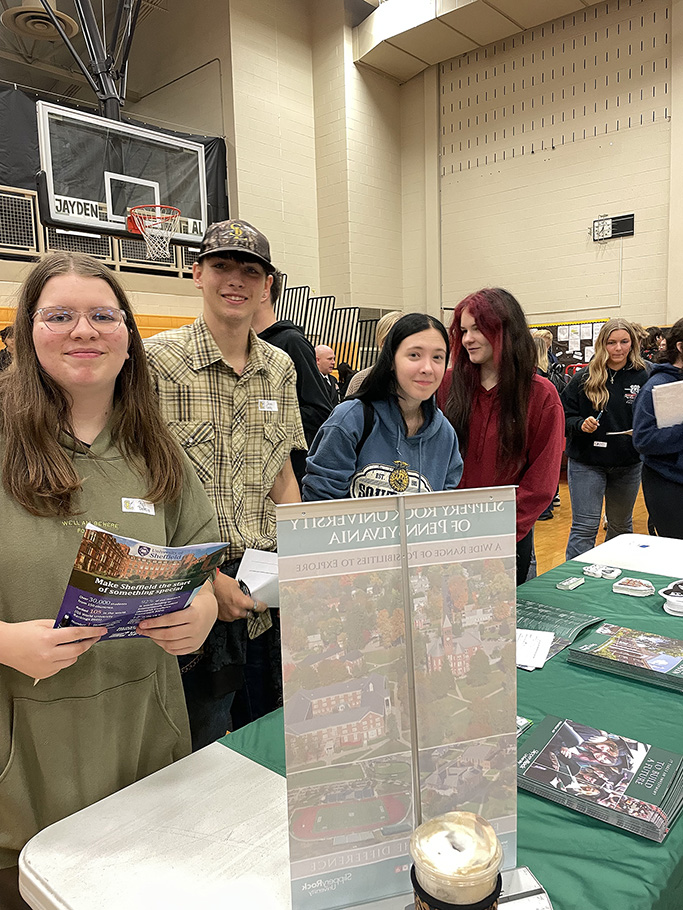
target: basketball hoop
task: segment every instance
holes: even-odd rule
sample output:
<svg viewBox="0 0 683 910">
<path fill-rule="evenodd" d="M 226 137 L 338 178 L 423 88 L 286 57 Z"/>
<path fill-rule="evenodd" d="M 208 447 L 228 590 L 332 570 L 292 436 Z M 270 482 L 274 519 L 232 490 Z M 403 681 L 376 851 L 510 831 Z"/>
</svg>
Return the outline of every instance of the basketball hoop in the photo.
<svg viewBox="0 0 683 910">
<path fill-rule="evenodd" d="M 177 232 L 181 213 L 179 209 L 168 205 L 139 205 L 131 208 L 126 223 L 129 231 L 143 236 L 147 250 L 147 258 L 153 260 L 163 260 L 168 258 L 170 254 L 170 243 L 173 235 Z"/>
</svg>

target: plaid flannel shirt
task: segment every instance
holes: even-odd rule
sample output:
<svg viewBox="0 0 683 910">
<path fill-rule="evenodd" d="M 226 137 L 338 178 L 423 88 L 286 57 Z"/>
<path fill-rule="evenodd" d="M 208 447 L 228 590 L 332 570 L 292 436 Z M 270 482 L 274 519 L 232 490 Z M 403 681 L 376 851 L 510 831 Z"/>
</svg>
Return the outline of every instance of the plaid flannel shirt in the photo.
<svg viewBox="0 0 683 910">
<path fill-rule="evenodd" d="M 229 544 L 227 560 L 239 559 L 247 547 L 270 551 L 276 549 L 275 507 L 268 494 L 292 449 L 307 449 L 296 397 L 296 373 L 290 357 L 261 339 L 251 330 L 249 358 L 241 376 L 225 361 L 203 318 L 199 316 L 193 324 L 161 333 L 144 341 L 150 370 L 165 420 L 190 459 L 216 511 L 222 540 Z"/>
</svg>

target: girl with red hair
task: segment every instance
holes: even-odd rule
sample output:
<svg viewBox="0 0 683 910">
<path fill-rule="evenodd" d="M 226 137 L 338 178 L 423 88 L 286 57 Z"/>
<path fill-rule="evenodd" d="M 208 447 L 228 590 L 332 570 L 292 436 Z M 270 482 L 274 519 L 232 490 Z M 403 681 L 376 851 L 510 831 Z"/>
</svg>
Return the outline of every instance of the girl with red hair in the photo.
<svg viewBox="0 0 683 910">
<path fill-rule="evenodd" d="M 533 545 L 533 524 L 552 501 L 557 488 L 564 442 L 564 415 L 558 392 L 548 380 L 536 374 L 536 352 L 522 307 L 507 290 L 488 288 L 468 296 L 456 306 L 449 332 L 452 365 L 439 391 L 439 404 L 455 429 L 464 458 L 464 470 L 459 489 L 517 484 L 517 583 L 526 581 Z"/>
</svg>

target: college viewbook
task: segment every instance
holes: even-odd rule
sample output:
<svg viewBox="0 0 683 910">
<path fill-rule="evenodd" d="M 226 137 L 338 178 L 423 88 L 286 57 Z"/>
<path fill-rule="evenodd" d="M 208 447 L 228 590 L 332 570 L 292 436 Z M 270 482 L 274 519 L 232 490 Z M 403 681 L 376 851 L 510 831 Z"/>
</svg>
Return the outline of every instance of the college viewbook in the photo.
<svg viewBox="0 0 683 910">
<path fill-rule="evenodd" d="M 603 619 L 599 616 L 586 614 L 518 598 L 517 603 L 517 628 L 541 631 L 553 631 L 554 637 L 547 659 L 551 659 L 570 644 L 582 630 Z"/>
<path fill-rule="evenodd" d="M 210 543 L 178 547 L 163 547 L 109 533 L 91 524 L 87 524 L 63 600 L 54 627 L 73 626 L 106 626 L 108 630 L 101 640 L 137 637 L 136 627 L 141 621 L 184 609 L 223 560 L 226 544 Z"/>
<path fill-rule="evenodd" d="M 679 692 L 683 691 L 683 640 L 673 639 L 654 633 L 636 630 L 604 622 L 600 627 L 569 649 L 568 662 L 608 672 L 624 677 L 643 681 Z"/>
<path fill-rule="evenodd" d="M 566 719 L 547 715 L 520 745 L 518 756 L 518 784 L 520 788 L 605 822 L 658 842 L 662 842 L 681 810 L 683 783 L 683 756 L 624 736 L 614 734 Z"/>
</svg>

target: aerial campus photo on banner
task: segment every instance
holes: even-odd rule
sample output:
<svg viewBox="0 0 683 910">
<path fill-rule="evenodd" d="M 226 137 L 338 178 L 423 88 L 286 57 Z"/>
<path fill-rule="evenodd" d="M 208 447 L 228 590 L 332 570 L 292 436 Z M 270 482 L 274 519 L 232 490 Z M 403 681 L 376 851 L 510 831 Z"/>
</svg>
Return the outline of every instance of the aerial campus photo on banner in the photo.
<svg viewBox="0 0 683 910">
<path fill-rule="evenodd" d="M 395 498 L 332 502 L 278 507 L 278 531 L 290 847 L 293 907 L 333 908 L 409 890 L 409 836 L 418 823 L 450 810 L 454 804 L 490 819 L 505 849 L 507 868 L 516 862 L 515 537 L 514 489 L 502 488 L 495 491 L 461 491 L 412 495 L 402 524 Z M 417 768 L 420 809 L 414 805 Z M 411 621 L 406 629 L 406 601 Z"/>
</svg>

